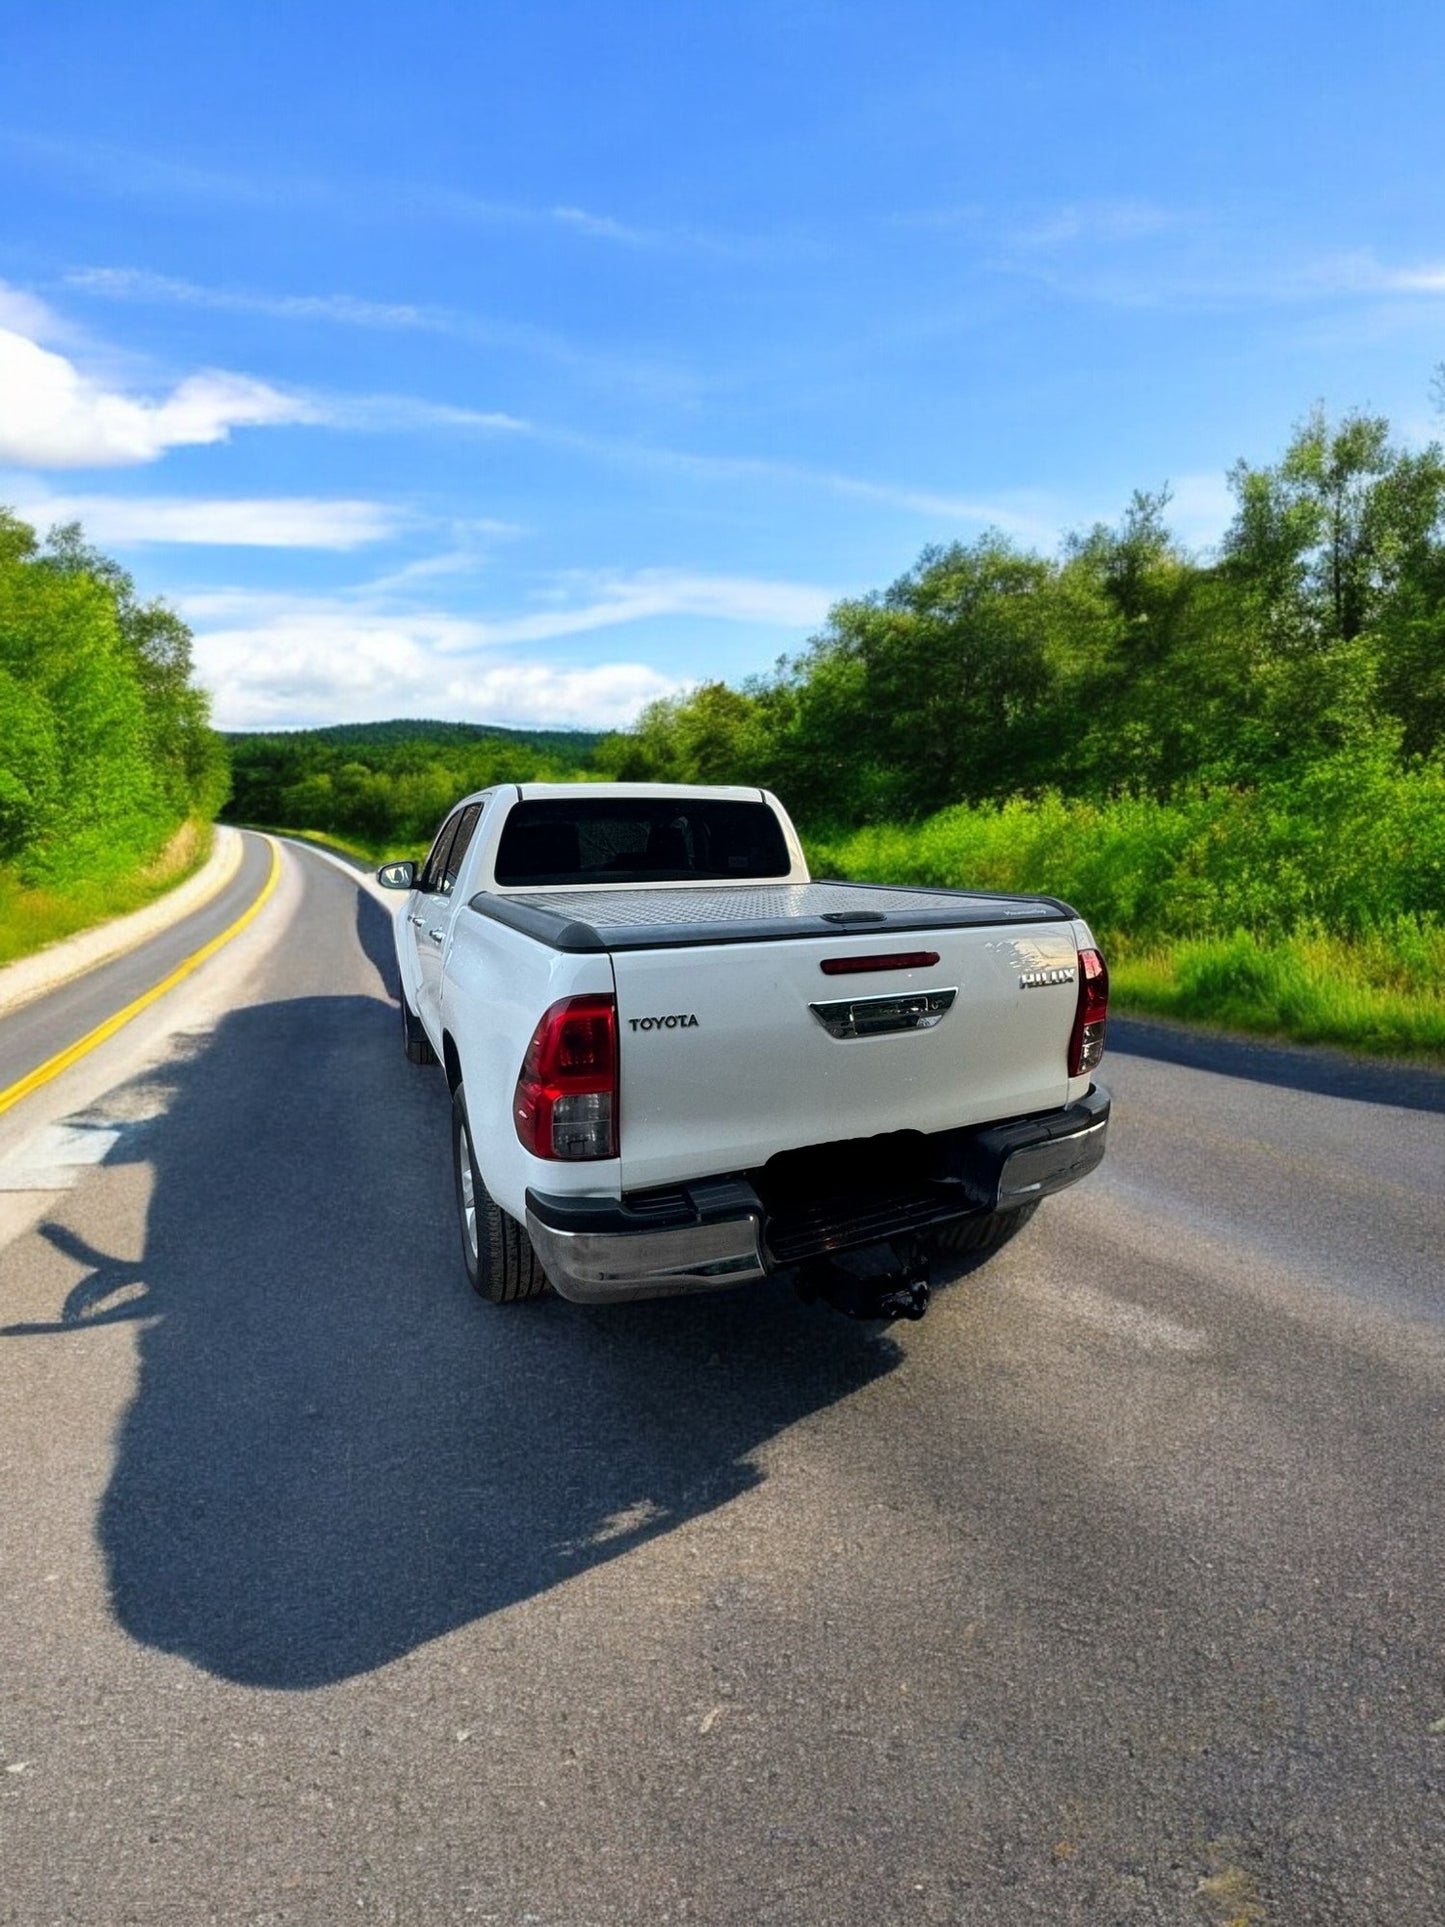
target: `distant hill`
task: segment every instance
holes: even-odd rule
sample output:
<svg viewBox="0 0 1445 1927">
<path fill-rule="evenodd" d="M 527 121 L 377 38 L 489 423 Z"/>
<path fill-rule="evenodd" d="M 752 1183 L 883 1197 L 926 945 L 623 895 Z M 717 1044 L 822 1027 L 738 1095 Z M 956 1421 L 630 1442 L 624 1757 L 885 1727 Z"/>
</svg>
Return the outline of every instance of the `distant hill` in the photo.
<svg viewBox="0 0 1445 1927">
<path fill-rule="evenodd" d="M 231 769 L 231 798 L 224 814 L 240 822 L 325 832 L 365 844 L 407 844 L 427 840 L 458 796 L 506 782 L 587 780 L 601 774 L 593 759 L 605 733 L 576 730 L 531 730 L 426 719 L 397 719 L 375 723 L 341 724 L 312 729 L 226 733 Z"/>
<path fill-rule="evenodd" d="M 575 729 L 513 728 L 505 726 L 404 718 L 378 722 L 334 724 L 312 728 L 223 732 L 228 744 L 280 741 L 295 743 L 305 740 L 349 749 L 390 748 L 400 744 L 421 742 L 449 747 L 487 740 L 534 746 L 556 756 L 584 761 L 604 739 L 606 733 Z"/>
</svg>

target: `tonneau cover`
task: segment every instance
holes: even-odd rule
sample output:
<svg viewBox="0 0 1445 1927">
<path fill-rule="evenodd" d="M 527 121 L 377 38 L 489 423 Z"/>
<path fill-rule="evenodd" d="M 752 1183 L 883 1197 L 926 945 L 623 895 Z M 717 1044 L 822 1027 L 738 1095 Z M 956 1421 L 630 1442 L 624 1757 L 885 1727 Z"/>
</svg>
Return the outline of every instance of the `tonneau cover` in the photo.
<svg viewBox="0 0 1445 1927">
<path fill-rule="evenodd" d="M 470 899 L 471 910 L 520 930 L 560 952 L 606 952 L 769 941 L 854 933 L 871 937 L 935 929 L 1068 921 L 1075 911 L 1057 899 L 870 884 L 811 882 L 805 884 L 703 885 L 663 888 L 544 891 L 497 895 L 483 892 Z"/>
</svg>

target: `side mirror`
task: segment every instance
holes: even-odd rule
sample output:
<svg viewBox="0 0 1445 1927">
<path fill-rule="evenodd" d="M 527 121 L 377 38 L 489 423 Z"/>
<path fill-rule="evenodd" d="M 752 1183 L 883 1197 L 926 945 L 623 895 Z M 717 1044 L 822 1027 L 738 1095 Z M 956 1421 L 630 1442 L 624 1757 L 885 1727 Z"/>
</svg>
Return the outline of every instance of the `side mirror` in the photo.
<svg viewBox="0 0 1445 1927">
<path fill-rule="evenodd" d="M 385 863 L 377 872 L 377 880 L 385 888 L 397 890 L 410 890 L 415 887 L 417 868 L 416 862 L 409 860 Z"/>
</svg>

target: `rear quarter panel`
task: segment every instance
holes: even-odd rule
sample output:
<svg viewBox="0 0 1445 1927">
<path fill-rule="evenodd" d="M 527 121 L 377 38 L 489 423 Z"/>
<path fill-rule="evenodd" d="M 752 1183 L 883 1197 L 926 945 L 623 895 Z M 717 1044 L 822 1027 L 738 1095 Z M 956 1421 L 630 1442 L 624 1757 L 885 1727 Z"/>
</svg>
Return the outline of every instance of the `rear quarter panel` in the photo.
<svg viewBox="0 0 1445 1927">
<path fill-rule="evenodd" d="M 486 1188 L 505 1211 L 521 1221 L 528 1186 L 551 1192 L 617 1196 L 621 1184 L 617 1159 L 571 1163 L 538 1159 L 522 1148 L 511 1114 L 516 1082 L 537 1021 L 554 1002 L 573 995 L 613 993 L 612 961 L 606 954 L 578 956 L 558 952 L 519 932 L 477 914 L 462 903 L 455 913 L 444 959 L 442 1005 L 444 1033 L 453 1041 L 460 1065 L 477 1161 Z"/>
</svg>

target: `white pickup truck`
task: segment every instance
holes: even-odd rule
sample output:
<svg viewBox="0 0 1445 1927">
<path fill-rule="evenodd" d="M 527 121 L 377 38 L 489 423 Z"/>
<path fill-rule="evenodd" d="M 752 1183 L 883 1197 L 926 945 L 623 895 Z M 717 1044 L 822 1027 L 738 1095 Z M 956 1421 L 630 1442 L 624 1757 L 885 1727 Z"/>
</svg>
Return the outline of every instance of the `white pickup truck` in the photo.
<svg viewBox="0 0 1445 1927">
<path fill-rule="evenodd" d="M 1104 1155 L 1110 1098 L 1093 1077 L 1104 1047 L 1108 975 L 1090 930 L 1067 905 L 1049 898 L 812 881 L 793 825 L 768 791 L 652 785 L 502 786 L 464 799 L 447 817 L 425 862 L 383 865 L 378 880 L 405 895 L 395 917 L 403 1039 L 409 1059 L 442 1064 L 452 1095 L 456 1194 L 465 1266 L 475 1289 L 496 1303 L 531 1298 L 551 1286 L 573 1301 L 596 1303 L 741 1286 L 794 1270 L 803 1289 L 861 1317 L 921 1316 L 933 1258 L 1000 1242 L 1042 1197 L 1088 1174 Z"/>
</svg>

